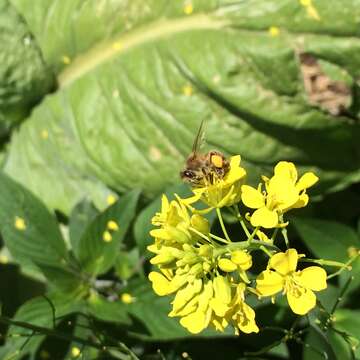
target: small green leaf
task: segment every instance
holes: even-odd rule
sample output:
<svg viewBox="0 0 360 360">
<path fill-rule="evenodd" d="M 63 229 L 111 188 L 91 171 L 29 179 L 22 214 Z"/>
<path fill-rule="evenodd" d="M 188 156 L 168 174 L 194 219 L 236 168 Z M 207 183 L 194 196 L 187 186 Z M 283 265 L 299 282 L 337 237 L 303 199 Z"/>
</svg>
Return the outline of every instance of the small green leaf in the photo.
<svg viewBox="0 0 360 360">
<path fill-rule="evenodd" d="M 132 250 L 126 251 L 119 251 L 119 252 L 116 259 L 115 266 L 115 271 L 118 277 L 122 280 L 128 280 L 136 271 L 140 264 L 140 259 L 139 252 L 138 248 L 133 248 Z"/>
<path fill-rule="evenodd" d="M 84 233 L 86 228 L 89 224 L 99 213 L 95 206 L 89 201 L 86 199 L 76 205 L 72 211 L 70 215 L 69 226 L 69 233 L 70 241 L 72 248 L 73 252 L 78 256 L 78 250 L 79 242 L 81 238 Z"/>
<path fill-rule="evenodd" d="M 104 273 L 110 269 L 114 264 L 116 259 L 117 253 L 120 249 L 120 245 L 135 215 L 135 213 L 140 191 L 134 190 L 121 198 L 114 204 L 98 215 L 90 224 L 86 229 L 78 245 L 78 256 L 81 266 L 88 272 L 95 274 L 99 274 Z M 109 226 L 109 221 L 113 222 L 117 225 L 118 229 L 112 230 Z"/>
<path fill-rule="evenodd" d="M 87 304 L 87 309 L 89 313 L 98 319 L 103 321 L 119 323 L 126 324 L 130 324 L 131 321 L 128 315 L 128 305 L 124 304 L 118 299 L 111 301 L 100 295 L 94 293 L 89 297 Z"/>
</svg>

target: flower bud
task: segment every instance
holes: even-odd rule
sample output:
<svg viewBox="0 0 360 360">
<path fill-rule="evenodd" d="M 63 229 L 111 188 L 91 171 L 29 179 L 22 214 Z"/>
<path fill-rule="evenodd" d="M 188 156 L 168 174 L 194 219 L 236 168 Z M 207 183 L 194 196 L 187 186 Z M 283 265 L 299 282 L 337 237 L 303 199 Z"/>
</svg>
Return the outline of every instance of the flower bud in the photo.
<svg viewBox="0 0 360 360">
<path fill-rule="evenodd" d="M 231 260 L 224 258 L 223 258 L 218 261 L 218 265 L 220 268 L 222 270 L 226 272 L 231 272 L 236 270 L 237 269 L 237 265 L 232 262 Z"/>
</svg>

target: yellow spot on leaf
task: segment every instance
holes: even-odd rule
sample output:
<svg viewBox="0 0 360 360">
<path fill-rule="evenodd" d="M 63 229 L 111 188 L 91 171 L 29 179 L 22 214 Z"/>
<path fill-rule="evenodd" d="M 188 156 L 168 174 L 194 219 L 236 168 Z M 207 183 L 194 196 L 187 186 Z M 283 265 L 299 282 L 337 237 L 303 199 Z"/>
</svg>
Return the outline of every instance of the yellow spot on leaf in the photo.
<svg viewBox="0 0 360 360">
<path fill-rule="evenodd" d="M 186 15 L 189 15 L 193 13 L 194 7 L 193 9 L 193 4 L 190 2 L 186 2 L 188 3 L 185 3 L 183 10 Z"/>
<path fill-rule="evenodd" d="M 109 195 L 108 195 L 106 200 L 108 205 L 112 205 L 117 201 L 117 197 L 115 195 L 111 194 Z"/>
<path fill-rule="evenodd" d="M 162 156 L 162 154 L 160 150 L 156 147 L 155 146 L 151 146 L 149 151 L 149 155 L 150 157 L 153 161 L 157 161 L 161 160 Z"/>
<path fill-rule="evenodd" d="M 130 304 L 134 302 L 135 300 L 135 299 L 131 294 L 127 293 L 123 293 L 121 296 L 121 301 L 126 304 Z"/>
<path fill-rule="evenodd" d="M 311 6 L 312 4 L 312 0 L 300 0 L 300 4 L 304 6 L 304 7 Z"/>
<path fill-rule="evenodd" d="M 74 346 L 73 348 L 72 346 L 71 352 L 71 356 L 75 358 L 78 357 L 81 353 L 81 351 L 78 347 Z"/>
<path fill-rule="evenodd" d="M 113 98 L 118 98 L 119 96 L 119 91 L 120 90 L 116 89 L 112 91 L 114 92 L 112 94 Z"/>
<path fill-rule="evenodd" d="M 117 51 L 122 49 L 123 46 L 121 42 L 117 41 L 118 42 L 114 42 L 112 45 L 112 47 L 114 50 L 118 50 Z"/>
<path fill-rule="evenodd" d="M 184 359 L 188 358 L 189 356 L 190 355 L 186 352 L 184 352 L 181 354 Z"/>
<path fill-rule="evenodd" d="M 71 62 L 71 60 L 69 56 L 65 55 L 62 56 L 62 61 L 65 65 L 69 65 Z"/>
<path fill-rule="evenodd" d="M 220 75 L 216 74 L 218 75 L 215 75 L 212 79 L 212 80 L 215 84 L 219 83 L 221 79 Z"/>
<path fill-rule="evenodd" d="M 15 228 L 21 231 L 24 231 L 26 228 L 26 224 L 24 219 L 20 217 L 16 216 L 15 219 L 14 224 Z"/>
<path fill-rule="evenodd" d="M 191 96 L 193 93 L 193 89 L 191 85 L 190 84 L 186 84 L 188 85 L 183 86 L 182 91 L 185 96 Z"/>
<path fill-rule="evenodd" d="M 108 229 L 112 231 L 116 231 L 119 230 L 119 226 L 118 226 L 117 222 L 113 221 L 115 220 L 110 220 L 109 222 L 108 220 L 107 227 Z"/>
<path fill-rule="evenodd" d="M 48 139 L 49 135 L 48 131 L 44 129 L 44 130 L 41 131 L 41 138 L 45 140 Z"/>
<path fill-rule="evenodd" d="M 3 264 L 8 264 L 9 262 L 9 258 L 5 255 L 1 254 L 0 257 L 0 263 Z"/>
<path fill-rule="evenodd" d="M 41 350 L 40 354 L 39 354 L 41 359 L 46 360 L 46 359 L 50 359 L 50 355 L 48 351 L 46 350 Z"/>
<path fill-rule="evenodd" d="M 112 236 L 110 232 L 108 231 L 104 231 L 103 236 L 103 241 L 107 242 L 111 242 L 112 240 Z"/>
<path fill-rule="evenodd" d="M 275 37 L 279 35 L 280 34 L 280 30 L 279 28 L 275 26 L 271 26 L 269 29 L 269 32 L 272 37 Z"/>
</svg>

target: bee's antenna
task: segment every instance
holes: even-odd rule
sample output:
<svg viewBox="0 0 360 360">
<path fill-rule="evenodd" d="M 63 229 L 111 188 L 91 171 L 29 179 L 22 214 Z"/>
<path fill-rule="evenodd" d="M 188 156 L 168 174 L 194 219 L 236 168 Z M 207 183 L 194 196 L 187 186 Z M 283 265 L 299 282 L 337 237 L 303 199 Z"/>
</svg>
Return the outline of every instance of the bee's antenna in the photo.
<svg viewBox="0 0 360 360">
<path fill-rule="evenodd" d="M 192 151 L 194 155 L 199 149 L 201 145 L 201 144 L 204 140 L 204 127 L 205 121 L 203 118 L 200 125 L 196 136 L 194 141 Z"/>
</svg>

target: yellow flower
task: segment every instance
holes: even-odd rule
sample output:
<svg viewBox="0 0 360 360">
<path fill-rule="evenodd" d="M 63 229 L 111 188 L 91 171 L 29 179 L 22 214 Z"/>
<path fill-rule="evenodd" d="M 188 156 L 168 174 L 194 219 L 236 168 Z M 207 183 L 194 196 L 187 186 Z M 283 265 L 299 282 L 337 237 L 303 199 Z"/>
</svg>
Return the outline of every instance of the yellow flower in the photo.
<svg viewBox="0 0 360 360">
<path fill-rule="evenodd" d="M 326 274 L 325 270 L 317 266 L 312 266 L 300 271 L 296 271 L 297 264 L 299 256 L 295 249 L 290 249 L 283 253 L 277 253 L 269 259 L 268 269 L 262 272 L 258 277 L 256 281 L 256 290 L 260 296 L 272 296 L 283 290 L 286 295 L 290 307 L 294 313 L 301 315 L 308 313 L 316 304 L 316 297 L 313 291 L 320 291 L 326 289 L 327 285 L 326 280 Z"/>
<path fill-rule="evenodd" d="M 266 228 L 273 228 L 279 226 L 279 215 L 293 208 L 300 208 L 306 206 L 309 199 L 306 193 L 306 189 L 312 186 L 318 181 L 318 177 L 313 172 L 307 172 L 298 180 L 297 171 L 294 164 L 290 162 L 281 161 L 274 167 L 274 176 L 270 179 L 264 177 L 266 191 L 262 192 L 261 183 L 257 189 L 244 184 L 241 188 L 243 202 L 248 208 L 256 209 L 250 218 L 251 225 L 255 227 L 260 226 Z"/>
<path fill-rule="evenodd" d="M 230 169 L 221 180 L 214 175 L 212 183 L 207 183 L 203 186 L 192 189 L 194 196 L 182 200 L 183 203 L 189 205 L 201 199 L 212 208 L 220 208 L 226 206 L 230 206 L 240 201 L 241 197 L 240 189 L 246 174 L 245 169 L 240 166 L 241 159 L 240 155 L 230 157 Z"/>
<path fill-rule="evenodd" d="M 250 306 L 245 303 L 245 294 L 244 296 L 246 286 L 242 283 L 237 285 L 235 295 L 230 305 L 231 308 L 227 315 L 227 319 L 231 320 L 234 325 L 235 329 L 235 334 L 239 335 L 239 330 L 245 333 L 259 332 L 259 329 L 255 321 L 255 312 Z"/>
<path fill-rule="evenodd" d="M 165 194 L 164 196 L 163 194 L 161 211 L 154 216 L 152 220 L 153 225 L 160 226 L 160 228 L 150 231 L 150 235 L 156 238 L 156 242 L 168 244 L 193 242 L 198 239 L 198 235 L 195 233 L 190 231 L 190 227 L 206 235 L 209 231 L 209 223 L 205 218 L 198 214 L 190 216 L 186 207 L 179 199 L 169 202 Z"/>
</svg>

